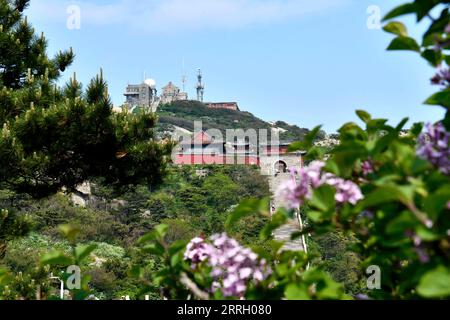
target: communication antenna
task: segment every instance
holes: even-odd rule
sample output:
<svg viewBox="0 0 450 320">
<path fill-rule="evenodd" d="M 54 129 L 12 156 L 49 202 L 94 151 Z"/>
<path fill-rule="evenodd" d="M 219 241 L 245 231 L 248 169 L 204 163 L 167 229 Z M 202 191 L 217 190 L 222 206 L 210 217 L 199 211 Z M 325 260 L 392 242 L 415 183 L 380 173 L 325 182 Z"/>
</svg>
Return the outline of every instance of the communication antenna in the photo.
<svg viewBox="0 0 450 320">
<path fill-rule="evenodd" d="M 187 77 L 185 71 L 185 60 L 183 57 L 182 64 L 182 84 L 183 92 L 185 92 L 186 85 L 187 81 Z"/>
<path fill-rule="evenodd" d="M 202 80 L 203 76 L 200 67 L 198 70 L 198 77 L 197 75 L 198 80 L 197 87 L 196 86 L 197 92 L 197 100 L 201 102 L 203 102 L 204 94 L 204 88 L 205 88 L 202 82 Z"/>
</svg>

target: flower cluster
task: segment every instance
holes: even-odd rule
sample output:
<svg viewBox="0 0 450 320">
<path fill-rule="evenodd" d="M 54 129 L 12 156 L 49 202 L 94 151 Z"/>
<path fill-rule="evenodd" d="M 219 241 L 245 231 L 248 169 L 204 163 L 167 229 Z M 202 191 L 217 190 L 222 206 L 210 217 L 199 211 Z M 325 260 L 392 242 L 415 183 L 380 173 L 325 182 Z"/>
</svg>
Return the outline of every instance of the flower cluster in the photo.
<svg viewBox="0 0 450 320">
<path fill-rule="evenodd" d="M 184 259 L 192 262 L 192 267 L 193 269 L 197 266 L 196 265 L 204 261 L 211 255 L 211 251 L 209 246 L 204 242 L 204 239 L 197 237 L 191 240 L 187 246 L 186 249 L 184 256 Z"/>
<path fill-rule="evenodd" d="M 310 189 L 308 185 L 304 183 L 297 184 L 294 180 L 286 180 L 279 186 L 276 192 L 276 197 L 279 199 L 283 199 L 283 205 L 288 209 L 296 209 L 303 204 L 304 199 L 310 198 Z"/>
<path fill-rule="evenodd" d="M 431 80 L 432 84 L 441 86 L 446 87 L 450 86 L 450 70 L 448 69 L 440 68 L 436 74 Z"/>
<path fill-rule="evenodd" d="M 351 181 L 342 179 L 331 174 L 325 174 L 326 179 L 325 183 L 332 186 L 336 189 L 335 199 L 337 203 L 341 204 L 346 203 L 350 203 L 354 205 L 364 197 L 358 185 Z"/>
<path fill-rule="evenodd" d="M 421 134 L 419 138 L 419 145 L 417 151 L 417 155 L 433 164 L 437 168 L 444 174 L 449 175 L 450 173 L 450 152 L 449 143 L 450 133 L 446 131 L 446 130 L 442 123 L 440 122 L 434 125 L 430 124 L 427 125 L 427 132 Z"/>
<path fill-rule="evenodd" d="M 371 174 L 374 173 L 374 168 L 373 164 L 371 160 L 365 160 L 367 161 L 363 161 L 361 165 L 362 172 L 364 177 L 366 177 Z"/>
<path fill-rule="evenodd" d="M 192 262 L 193 268 L 197 268 L 198 264 L 204 261 L 212 268 L 211 275 L 214 280 L 211 290 L 214 291 L 220 289 L 225 297 L 242 297 L 245 293 L 250 282 L 257 283 L 263 281 L 271 272 L 264 259 L 259 260 L 257 255 L 251 250 L 241 246 L 236 240 L 229 238 L 225 233 L 213 235 L 211 238 L 212 244 L 206 242 L 200 238 L 194 238 L 188 245 L 184 257 L 188 261 Z"/>
<path fill-rule="evenodd" d="M 277 191 L 277 197 L 282 198 L 287 209 L 296 209 L 312 196 L 312 190 L 326 184 L 333 186 L 336 190 L 335 198 L 336 202 L 340 204 L 347 203 L 356 204 L 359 200 L 363 199 L 363 195 L 358 185 L 351 181 L 342 179 L 330 173 L 325 173 L 322 171 L 325 165 L 325 163 L 321 161 L 313 161 L 308 167 L 297 169 L 289 169 L 292 175 L 294 172 L 295 177 L 291 180 L 285 182 L 281 184 Z"/>
<path fill-rule="evenodd" d="M 430 261 L 430 257 L 425 247 L 424 248 L 423 240 L 414 232 L 410 230 L 405 231 L 405 236 L 411 238 L 414 246 L 414 250 L 416 253 L 420 262 L 423 264 L 427 263 Z"/>
</svg>

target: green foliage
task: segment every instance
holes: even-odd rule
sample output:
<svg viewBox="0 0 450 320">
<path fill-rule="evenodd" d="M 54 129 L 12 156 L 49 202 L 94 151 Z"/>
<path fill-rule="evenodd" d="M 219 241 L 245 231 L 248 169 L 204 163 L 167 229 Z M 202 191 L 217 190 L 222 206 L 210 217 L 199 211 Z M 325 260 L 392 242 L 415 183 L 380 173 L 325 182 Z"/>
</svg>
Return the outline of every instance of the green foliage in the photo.
<svg viewBox="0 0 450 320">
<path fill-rule="evenodd" d="M 128 188 L 120 192 L 104 184 L 101 179 L 95 180 L 91 184 L 93 194 L 89 197 L 87 207 L 75 207 L 67 195 L 60 193 L 44 199 L 37 200 L 6 190 L 2 190 L 0 200 L 4 207 L 11 207 L 20 216 L 29 214 L 29 223 L 33 228 L 33 232 L 25 237 L 9 241 L 5 258 L 0 260 L 0 265 L 4 266 L 13 279 L 20 273 L 27 276 L 39 270 L 48 269 L 46 277 L 40 278 L 33 288 L 35 295 L 38 285 L 49 283 L 41 295 L 42 299 L 59 297 L 57 283 L 50 282 L 48 276 L 50 271 L 64 278 L 65 266 L 72 264 L 75 258 L 81 261 L 82 274 L 90 279 L 83 296 L 73 291 L 70 296 L 75 299 L 85 297 L 87 293 L 92 294 L 101 299 L 118 299 L 127 294 L 132 299 L 143 299 L 142 282 L 132 274 L 133 266 L 139 265 L 144 276 L 161 269 L 163 265 L 160 258 L 147 254 L 143 255 L 134 248 L 135 241 L 157 225 L 163 223 L 169 226 L 164 239 L 169 244 L 181 241 L 186 242 L 199 233 L 205 235 L 223 231 L 230 209 L 245 197 L 266 197 L 270 194 L 267 180 L 259 174 L 258 168 L 243 166 L 220 167 L 214 166 L 200 167 L 173 167 L 160 186 L 156 188 L 143 185 Z M 258 232 L 265 227 L 267 217 L 253 215 L 246 218 L 230 230 L 231 234 L 244 243 L 267 245 L 259 239 Z M 27 294 L 27 279 L 24 284 L 16 283 L 10 294 L 4 298 L 12 299 L 23 296 L 27 299 L 35 299 L 34 295 Z M 151 299 L 161 298 L 159 287 L 151 286 L 145 293 L 150 295 Z M 201 169 L 206 170 L 206 176 L 198 176 L 196 172 Z M 53 264 L 51 268 L 40 264 L 42 258 L 45 263 Z M 195 204 L 195 197 L 200 200 L 199 204 Z M 61 228 L 65 235 L 61 236 Z"/>
<path fill-rule="evenodd" d="M 33 28 L 23 16 L 23 11 L 29 6 L 29 1 L 10 1 L 2 0 L 0 3 L 0 24 L 2 28 L 0 35 L 0 52 L 2 52 L 2 58 L 1 62 L 2 70 L 0 74 L 0 83 L 7 87 L 16 89 L 24 87 L 25 79 L 29 71 L 34 75 L 42 75 L 47 74 L 49 78 L 54 79 L 58 78 L 63 71 L 72 63 L 74 56 L 72 50 L 60 52 L 54 57 L 50 59 L 46 55 L 42 55 L 48 46 L 47 41 L 43 35 L 39 36 L 35 35 Z M 18 62 L 27 62 L 25 63 L 16 63 Z"/>
<path fill-rule="evenodd" d="M 189 238 L 225 231 L 249 247 L 268 263 L 272 271 L 262 282 L 248 284 L 245 299 L 348 299 L 361 293 L 375 299 L 438 299 L 450 297 L 450 242 L 449 177 L 417 155 L 416 144 L 424 124 L 414 124 L 406 131 L 407 118 L 395 126 L 388 125 L 388 119 L 375 119 L 367 112 L 358 109 L 357 114 L 364 124 L 346 123 L 339 130 L 340 145 L 330 149 L 315 146 L 314 142 L 323 137 L 320 127 L 308 131 L 279 122 L 277 126 L 289 129 L 289 137 L 301 141 L 290 146 L 290 151 L 308 150 L 307 161 L 326 158 L 325 171 L 354 183 L 361 189 L 364 199 L 354 204 L 336 202 L 337 188 L 323 185 L 315 189 L 301 211 L 307 226 L 292 237 L 308 235 L 309 253 L 281 250 L 283 244 L 272 240 L 273 231 L 287 222 L 293 213 L 281 209 L 271 216 L 268 209 L 269 186 L 266 179 L 259 175 L 257 168 L 242 166 L 165 167 L 172 144 L 158 142 L 153 131 L 156 117 L 141 110 L 134 114 L 112 112 L 103 75 L 95 77 L 84 91 L 75 76 L 64 88 L 55 87 L 56 79 L 73 60 L 73 52 L 67 51 L 50 60 L 45 53 L 46 40 L 36 37 L 21 13 L 29 2 L 0 0 L 0 65 L 0 82 L 4 87 L 0 92 L 0 120 L 3 126 L 0 136 L 0 204 L 3 209 L 0 215 L 0 298 L 5 299 L 54 299 L 55 291 L 49 279 L 50 272 L 67 281 L 67 266 L 76 265 L 82 268 L 82 288 L 70 291 L 71 299 L 84 299 L 91 293 L 105 300 L 127 295 L 138 300 L 148 293 L 152 298 L 187 299 L 224 299 L 221 292 L 212 292 L 211 268 L 204 263 L 194 268 L 183 258 Z M 396 36 L 388 50 L 407 50 L 416 52 L 434 67 L 449 68 L 449 1 L 416 0 L 393 9 L 384 19 L 389 20 L 408 14 L 415 14 L 419 23 L 428 17 L 431 22 L 420 42 L 411 38 L 405 25 L 398 21 L 390 21 L 383 29 Z M 191 120 L 202 120 L 206 128 L 268 128 L 272 127 L 248 113 L 209 109 L 199 103 L 190 101 L 164 105 L 160 111 L 162 126 L 176 125 L 186 128 Z M 37 201 L 26 196 L 45 197 L 64 188 L 69 192 L 86 179 L 94 182 L 94 193 L 88 208 L 76 208 L 61 194 Z M 373 264 L 381 268 L 381 290 L 371 290 L 365 287 L 364 270 Z M 449 108 L 448 85 L 426 100 L 426 104 Z M 449 111 L 442 122 L 450 129 Z M 363 163 L 372 165 L 370 172 L 363 171 Z M 28 233 L 32 225 L 36 230 L 27 237 L 16 239 Z M 137 247 L 131 244 L 140 239 Z M 433 16 L 439 10 L 439 18 Z"/>
<path fill-rule="evenodd" d="M 325 272 L 319 268 L 307 270 L 308 259 L 306 254 L 302 252 L 279 251 L 280 245 L 275 243 L 272 250 L 254 245 L 251 248 L 268 260 L 273 271 L 270 276 L 258 285 L 250 285 L 245 296 L 249 300 L 272 299 L 279 299 L 283 298 L 296 300 L 301 299 L 337 299 L 346 298 L 343 286 L 335 281 Z M 194 270 L 183 258 L 186 245 L 186 241 L 175 242 L 170 245 L 165 240 L 168 229 L 168 225 L 161 225 L 139 241 L 143 245 L 142 250 L 161 258 L 164 267 L 157 272 L 150 274 L 150 278 L 146 278 L 141 275 L 141 279 L 153 285 L 148 287 L 150 291 L 154 286 L 163 288 L 164 297 L 174 299 L 185 299 L 190 295 L 194 295 L 198 299 L 224 299 L 223 295 L 217 291 L 210 294 L 208 289 L 212 284 L 212 278 L 210 274 L 210 268 L 202 265 Z M 233 214 L 228 223 L 230 228 L 236 220 L 244 217 L 244 212 L 250 212 L 259 208 L 267 207 L 267 201 L 247 201 L 242 203 Z M 260 230 L 260 237 L 265 238 L 268 231 Z"/>
<path fill-rule="evenodd" d="M 424 124 L 414 124 L 410 130 L 403 130 L 409 119 L 404 119 L 396 126 L 387 125 L 387 119 L 375 119 L 365 111 L 360 110 L 356 112 L 365 125 L 364 129 L 354 123 L 347 123 L 339 129 L 340 144 L 330 150 L 321 150 L 313 145 L 321 127 L 315 128 L 299 142 L 292 145 L 290 151 L 309 150 L 307 160 L 322 159 L 328 153 L 325 171 L 352 182 L 360 188 L 364 199 L 354 204 L 337 202 L 337 189 L 328 185 L 323 185 L 315 189 L 302 212 L 308 220 L 307 230 L 301 230 L 299 234 L 310 233 L 313 237 L 313 250 L 308 254 L 301 252 L 279 251 L 280 245 L 274 245 L 274 250 L 263 248 L 255 249 L 261 257 L 266 258 L 273 270 L 270 277 L 257 286 L 248 288 L 245 297 L 249 299 L 345 299 L 344 290 L 352 294 L 365 293 L 372 298 L 395 299 L 450 298 L 449 266 L 450 194 L 450 178 L 416 154 L 416 145 Z M 431 18 L 431 23 L 420 44 L 408 35 L 407 27 L 400 22 L 391 22 L 383 29 L 397 36 L 389 45 L 388 50 L 410 50 L 418 53 L 434 67 L 448 68 L 449 33 L 450 19 L 448 7 L 449 1 L 429 0 L 416 0 L 410 3 L 397 7 L 386 16 L 388 20 L 407 14 L 415 14 L 419 23 L 427 16 Z M 187 288 L 198 298 L 224 298 L 218 293 L 208 294 L 211 283 L 210 270 L 201 266 L 192 272 L 180 259 L 181 253 L 177 250 L 171 251 L 161 240 L 165 237 L 152 235 L 144 240 L 152 241 L 151 252 L 172 263 L 173 268 L 166 268 L 163 273 L 158 275 L 160 284 L 167 286 L 166 297 L 177 298 L 186 298 L 187 291 L 181 290 Z M 242 202 L 229 217 L 227 223 L 228 230 L 241 219 L 259 214 L 267 203 L 249 199 Z M 364 287 L 363 270 L 372 264 L 381 268 L 381 288 L 375 291 Z M 273 230 L 286 222 L 287 215 L 280 210 L 272 216 L 272 221 L 261 232 L 260 237 L 265 239 L 271 236 Z M 442 90 L 427 100 L 427 104 L 440 105 L 448 110 L 448 84 Z M 440 18 L 433 18 L 430 11 L 442 4 Z M 449 112 L 443 123 L 450 129 Z"/>
<path fill-rule="evenodd" d="M 389 45 L 388 50 L 410 50 L 418 53 L 434 67 L 449 68 L 449 58 L 448 51 L 450 47 L 449 33 L 447 28 L 450 24 L 450 15 L 448 6 L 449 2 L 446 0 L 415 0 L 416 1 L 396 7 L 384 17 L 385 22 L 404 15 L 412 14 L 416 15 L 417 21 L 420 22 L 426 17 L 430 18 L 431 22 L 428 26 L 422 38 L 420 43 L 414 39 L 408 36 L 407 28 L 403 23 L 396 21 L 389 22 L 384 28 L 385 31 L 395 34 L 397 36 Z M 448 86 L 441 91 L 433 95 L 425 101 L 425 104 L 434 105 L 440 105 L 448 110 L 450 106 L 449 90 Z M 450 128 L 450 113 L 447 112 L 446 118 L 444 119 L 444 123 L 449 130 Z M 441 8 L 439 17 L 433 17 L 434 13 L 432 9 Z"/>
<path fill-rule="evenodd" d="M 58 250 L 53 250 L 43 255 L 40 260 L 41 266 L 50 266 L 50 270 L 54 269 L 55 274 L 60 274 L 60 278 L 67 281 L 71 275 L 63 271 L 70 266 L 76 266 L 80 268 L 84 265 L 86 260 L 90 257 L 91 253 L 98 247 L 92 244 L 88 245 L 77 244 L 78 240 L 77 239 L 79 231 L 77 228 L 69 225 L 60 225 L 60 231 L 70 244 L 70 252 L 68 253 Z M 91 279 L 92 278 L 88 275 L 81 273 L 81 288 L 71 289 L 71 298 L 77 300 L 82 300 L 87 298 L 90 292 L 90 289 L 88 284 Z"/>
<path fill-rule="evenodd" d="M 39 37 L 23 15 L 30 0 L 0 0 L 0 189 L 2 189 L 0 215 L 0 258 L 14 267 L 14 263 L 7 251 L 8 242 L 27 233 L 33 221 L 39 229 L 55 229 L 58 224 L 67 223 L 69 210 L 57 211 L 50 207 L 30 219 L 24 212 L 40 211 L 31 200 L 25 199 L 25 193 L 40 199 L 63 190 L 74 191 L 76 186 L 87 180 L 93 180 L 101 177 L 105 183 L 117 188 L 131 184 L 142 183 L 153 185 L 161 182 L 172 146 L 171 143 L 157 141 L 154 136 L 155 115 L 144 112 L 136 115 L 113 113 L 107 85 L 101 73 L 90 82 L 84 91 L 75 76 L 63 88 L 57 87 L 57 80 L 74 59 L 74 54 L 71 49 L 50 58 L 46 53 L 47 41 L 42 33 Z M 36 267 L 36 277 L 31 269 L 24 273 L 11 274 L 8 287 L 0 288 L 0 297 L 9 298 L 44 298 L 47 293 L 41 284 L 35 284 L 41 280 L 45 285 L 44 267 Z M 48 255 L 42 261 L 53 264 L 79 263 L 94 251 L 94 245 L 74 246 L 75 229 L 63 228 L 63 232 L 73 247 L 71 255 L 61 252 Z M 99 224 L 82 224 L 81 229 L 101 229 Z M 111 233 L 116 231 L 109 223 L 103 230 Z M 66 204 L 58 203 L 57 207 L 68 208 Z M 22 259 L 16 266 L 25 266 Z M 80 299 L 83 295 L 81 290 L 76 296 Z M 40 293 L 33 297 L 31 290 Z M 92 215 L 91 220 L 101 221 Z M 19 253 L 17 261 L 24 257 Z"/>
<path fill-rule="evenodd" d="M 13 211 L 9 211 L 1 208 L 0 213 L 0 259 L 4 257 L 6 253 L 7 249 L 8 241 L 17 237 L 22 236 L 28 233 L 30 229 L 30 222 L 28 216 L 19 216 Z"/>
<path fill-rule="evenodd" d="M 315 142 L 322 139 L 322 133 L 321 126 L 317 126 L 305 135 L 305 137 L 300 141 L 295 142 L 291 144 L 288 148 L 288 152 L 301 151 L 309 151 L 305 156 L 305 160 L 308 161 L 319 158 L 321 158 L 327 153 L 327 148 L 318 146 L 315 145 Z"/>
<path fill-rule="evenodd" d="M 319 235 L 313 235 L 312 239 L 308 245 L 312 262 L 312 264 L 324 268 L 332 277 L 335 281 L 344 284 L 345 292 L 354 295 L 365 292 L 365 275 L 362 271 L 361 266 L 362 261 L 358 254 L 352 251 L 352 247 L 358 242 L 353 236 L 345 235 L 341 232 L 329 232 Z M 317 254 L 317 258 L 313 257 Z"/>
<path fill-rule="evenodd" d="M 172 147 L 171 143 L 156 142 L 153 131 L 156 120 L 154 114 L 143 112 L 137 115 L 122 113 L 113 113 L 107 86 L 101 73 L 90 82 L 85 91 L 81 90 L 81 85 L 74 76 L 64 88 L 57 88 L 56 82 L 61 73 L 71 64 L 74 54 L 70 51 L 60 53 L 53 59 L 48 58 L 46 52 L 47 42 L 43 36 L 37 37 L 33 29 L 23 16 L 23 10 L 16 10 L 17 1 L 0 0 L 1 16 L 0 53 L 0 82 L 2 86 L 0 93 L 0 125 L 2 129 L 0 136 L 0 183 L 20 192 L 28 193 L 40 197 L 54 193 L 65 187 L 70 190 L 86 180 L 101 176 L 108 184 L 122 186 L 138 182 L 153 184 L 160 181 Z M 29 1 L 23 1 L 25 8 Z"/>
<path fill-rule="evenodd" d="M 424 297 L 429 298 L 435 298 L 446 297 L 450 296 L 450 288 L 448 284 L 450 283 L 450 269 L 443 266 L 438 266 L 437 268 L 427 272 L 421 279 L 419 285 L 417 289 L 419 294 Z"/>
<path fill-rule="evenodd" d="M 334 149 L 326 166 L 336 173 L 358 181 L 365 195 L 365 199 L 355 206 L 346 206 L 335 208 L 328 205 L 334 203 L 333 198 L 321 196 L 316 199 L 316 191 L 310 204 L 313 211 L 307 212 L 308 217 L 314 222 L 351 231 L 359 241 L 355 249 L 364 261 L 364 265 L 378 264 L 384 274 L 382 291 L 372 293 L 374 297 L 393 298 L 415 298 L 418 294 L 424 297 L 431 297 L 430 290 L 424 283 L 429 283 L 433 289 L 433 280 L 423 279 L 436 265 L 448 263 L 447 236 L 449 212 L 445 207 L 450 197 L 441 193 L 448 188 L 450 182 L 448 178 L 432 168 L 423 160 L 416 156 L 415 147 L 416 135 L 411 132 L 403 137 L 400 133 L 403 123 L 395 127 L 385 125 L 383 121 L 372 119 L 367 122 L 365 130 L 353 124 L 346 124 L 341 129 L 341 144 Z M 366 159 L 371 159 L 375 172 L 361 180 L 360 163 Z M 361 212 L 370 212 L 373 218 L 362 217 Z M 446 296 L 445 290 L 435 289 L 442 297 Z M 415 237 L 419 237 L 422 243 L 418 244 Z M 371 124 L 374 120 L 379 126 Z M 427 257 L 424 263 L 423 254 Z M 320 190 L 319 194 L 326 195 Z"/>
</svg>

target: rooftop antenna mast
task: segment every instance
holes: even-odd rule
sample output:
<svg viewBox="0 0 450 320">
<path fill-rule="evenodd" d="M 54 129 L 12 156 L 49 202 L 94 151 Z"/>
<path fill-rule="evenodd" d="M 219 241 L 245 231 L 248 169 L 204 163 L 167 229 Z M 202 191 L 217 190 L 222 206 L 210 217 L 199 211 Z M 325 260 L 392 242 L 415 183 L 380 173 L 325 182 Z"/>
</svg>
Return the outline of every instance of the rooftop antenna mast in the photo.
<svg viewBox="0 0 450 320">
<path fill-rule="evenodd" d="M 197 87 L 196 86 L 197 94 L 197 100 L 201 102 L 203 102 L 204 96 L 204 85 L 202 82 L 202 72 L 200 68 L 198 70 L 198 77 L 197 75 L 198 80 Z"/>
<path fill-rule="evenodd" d="M 185 60 L 183 57 L 182 66 L 182 84 L 183 92 L 187 92 L 185 90 L 187 81 L 187 77 L 185 71 Z"/>
</svg>

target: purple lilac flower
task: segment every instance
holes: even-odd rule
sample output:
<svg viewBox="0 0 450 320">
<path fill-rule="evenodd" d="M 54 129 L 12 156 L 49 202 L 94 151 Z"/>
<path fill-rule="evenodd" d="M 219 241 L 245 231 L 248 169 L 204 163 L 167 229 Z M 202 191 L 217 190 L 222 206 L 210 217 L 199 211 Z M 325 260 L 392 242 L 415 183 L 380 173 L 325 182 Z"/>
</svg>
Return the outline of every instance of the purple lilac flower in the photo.
<svg viewBox="0 0 450 320">
<path fill-rule="evenodd" d="M 365 294 L 357 294 L 355 297 L 356 300 L 370 300 L 369 296 Z"/>
<path fill-rule="evenodd" d="M 414 246 L 414 249 L 418 257 L 419 261 L 423 264 L 427 263 L 430 261 L 430 257 L 426 251 L 425 247 L 424 249 L 423 241 L 415 232 L 411 230 L 407 230 L 404 235 L 410 238 L 411 238 Z"/>
<path fill-rule="evenodd" d="M 306 169 L 306 174 L 312 187 L 317 188 L 321 186 L 324 182 L 322 175 L 322 170 L 326 164 L 322 161 L 314 161 L 310 163 L 310 164 Z"/>
<path fill-rule="evenodd" d="M 290 174 L 292 179 L 295 180 L 298 174 L 300 173 L 301 169 L 300 167 L 291 167 L 287 169 Z"/>
<path fill-rule="evenodd" d="M 282 183 L 277 190 L 276 194 L 277 198 L 283 199 L 285 205 L 287 209 L 297 209 L 303 204 L 305 199 L 309 199 L 311 196 L 311 191 L 309 186 L 309 182 L 306 175 L 304 170 L 301 170 L 299 174 L 300 178 L 299 184 L 294 180 L 288 180 Z"/>
<path fill-rule="evenodd" d="M 211 254 L 212 249 L 210 245 L 206 244 L 202 238 L 196 237 L 191 240 L 187 246 L 186 249 L 184 256 L 184 259 L 192 261 L 193 265 L 193 267 L 197 264 L 207 259 Z"/>
<path fill-rule="evenodd" d="M 365 218 L 371 220 L 373 220 L 375 216 L 374 212 L 373 211 L 365 210 L 361 212 L 360 215 L 361 218 Z"/>
<path fill-rule="evenodd" d="M 448 201 L 446 206 L 448 210 L 449 209 L 450 211 L 450 201 Z"/>
<path fill-rule="evenodd" d="M 427 253 L 425 249 L 422 247 L 416 247 L 415 250 L 418 256 L 419 260 L 422 264 L 425 264 L 429 262 L 430 261 L 430 257 Z"/>
<path fill-rule="evenodd" d="M 336 202 L 341 204 L 348 202 L 352 204 L 355 204 L 363 198 L 361 190 L 354 182 L 345 180 L 328 173 L 322 173 L 325 163 L 321 161 L 314 161 L 309 166 L 296 171 L 295 171 L 298 177 L 298 183 L 296 178 L 282 183 L 277 191 L 277 196 L 284 200 L 285 206 L 289 209 L 296 209 L 303 204 L 306 199 L 310 199 L 312 195 L 312 190 L 317 188 L 324 184 L 330 185 L 336 188 Z"/>
<path fill-rule="evenodd" d="M 433 78 L 431 79 L 431 83 L 435 85 L 439 85 L 444 87 L 448 87 L 450 84 L 450 69 L 443 68 L 439 68 L 437 72 Z"/>
<path fill-rule="evenodd" d="M 341 204 L 346 203 L 350 203 L 354 205 L 359 201 L 363 199 L 363 195 L 358 185 L 351 181 L 342 179 L 331 174 L 326 174 L 326 184 L 333 186 L 336 190 L 335 199 L 337 203 Z"/>
<path fill-rule="evenodd" d="M 364 176 L 366 177 L 374 172 L 374 169 L 373 164 L 371 160 L 367 160 L 362 162 L 361 167 L 363 175 Z"/>
<path fill-rule="evenodd" d="M 419 143 L 417 151 L 417 155 L 433 164 L 437 168 L 444 174 L 449 175 L 450 173 L 450 153 L 449 142 L 450 134 L 445 128 L 441 122 L 434 125 L 430 124 L 427 125 L 427 132 L 423 133 L 419 136 Z"/>
<path fill-rule="evenodd" d="M 284 204 L 287 209 L 298 209 L 300 205 L 302 205 L 306 199 L 310 199 L 312 195 L 311 185 L 315 189 L 323 183 L 321 175 L 321 171 L 325 164 L 320 161 L 315 161 L 305 168 L 290 168 L 292 179 L 284 182 L 280 185 L 276 193 L 276 196 L 284 200 Z"/>
<path fill-rule="evenodd" d="M 271 272 L 264 259 L 258 261 L 258 256 L 251 250 L 241 246 L 236 240 L 229 238 L 225 233 L 213 235 L 211 238 L 212 244 L 207 244 L 197 238 L 190 242 L 194 245 L 187 248 L 185 255 L 185 259 L 197 264 L 205 260 L 212 268 L 211 275 L 214 279 L 211 291 L 215 291 L 221 289 L 224 296 L 229 297 L 233 296 L 242 297 L 245 293 L 250 282 L 257 283 L 265 279 Z M 196 258 L 195 262 L 190 257 Z M 202 259 L 197 258 L 202 256 Z"/>
</svg>

